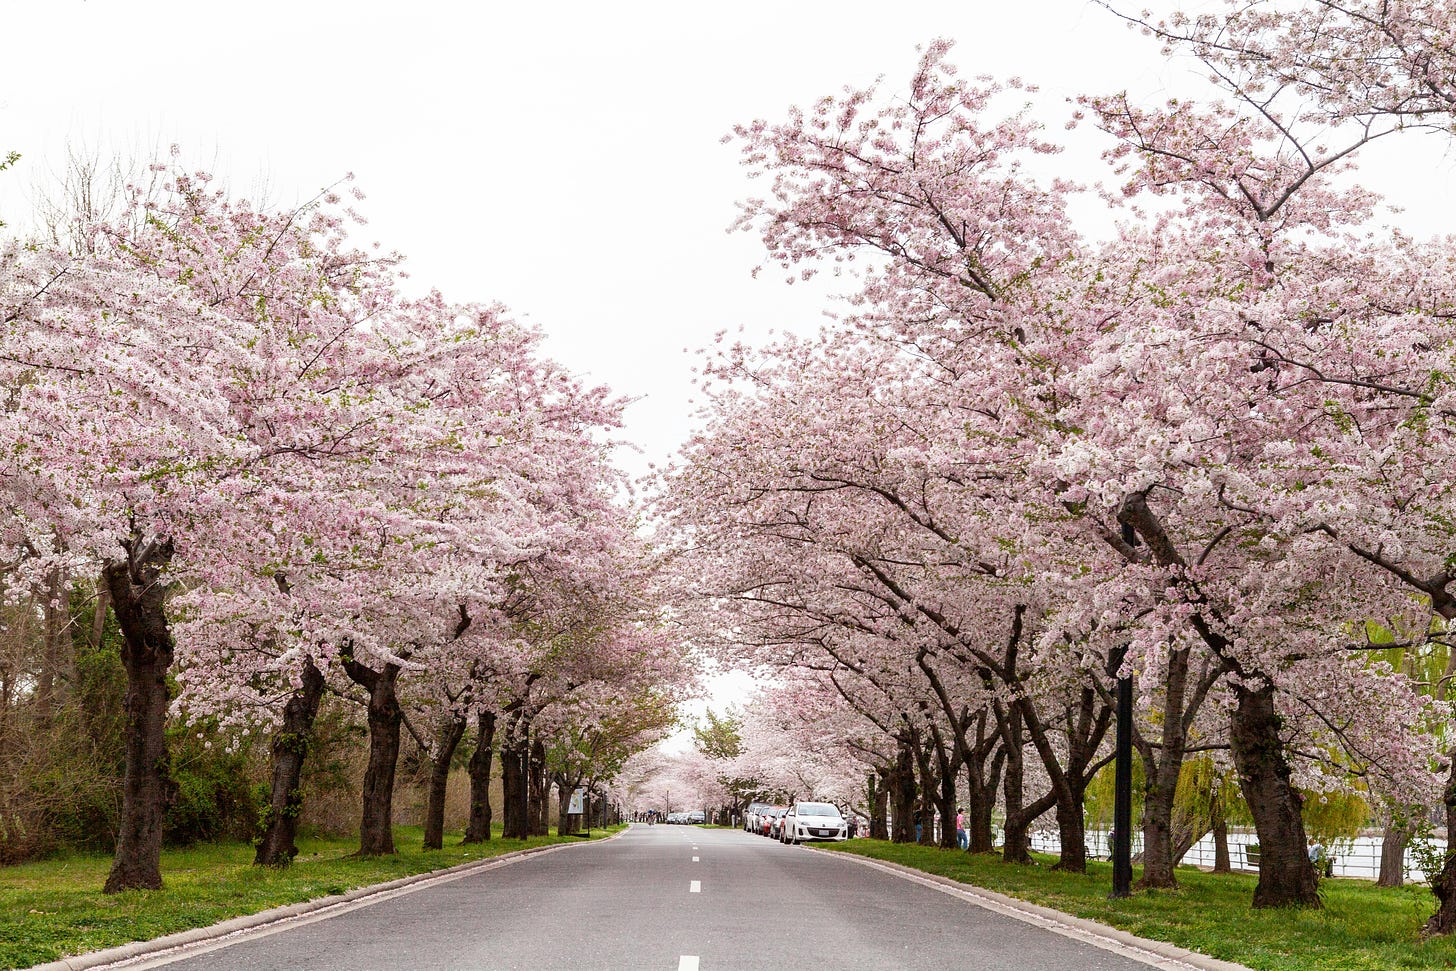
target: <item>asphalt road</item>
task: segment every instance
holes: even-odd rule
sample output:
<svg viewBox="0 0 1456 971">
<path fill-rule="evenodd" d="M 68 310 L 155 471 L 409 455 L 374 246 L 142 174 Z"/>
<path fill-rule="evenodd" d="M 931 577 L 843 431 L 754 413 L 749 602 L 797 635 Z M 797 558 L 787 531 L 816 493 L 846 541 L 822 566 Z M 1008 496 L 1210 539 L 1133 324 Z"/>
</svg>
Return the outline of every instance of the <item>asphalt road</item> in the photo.
<svg viewBox="0 0 1456 971">
<path fill-rule="evenodd" d="M 662 971 L 958 969 L 978 971 L 1147 971 L 1148 965 L 972 905 L 945 893 L 830 855 L 730 830 L 638 825 L 618 839 L 536 856 L 339 914 L 166 963 L 174 971 L 270 971 L 274 970 L 355 971 L 519 969 L 523 971 L 653 969 Z"/>
</svg>

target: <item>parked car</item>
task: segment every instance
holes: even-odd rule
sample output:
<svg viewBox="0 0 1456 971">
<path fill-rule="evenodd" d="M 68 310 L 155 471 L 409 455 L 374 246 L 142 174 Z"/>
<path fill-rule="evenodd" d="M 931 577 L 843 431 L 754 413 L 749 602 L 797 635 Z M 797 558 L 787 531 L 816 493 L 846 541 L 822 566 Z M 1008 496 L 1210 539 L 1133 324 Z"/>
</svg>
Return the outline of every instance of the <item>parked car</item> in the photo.
<svg viewBox="0 0 1456 971">
<path fill-rule="evenodd" d="M 760 812 L 759 835 L 772 836 L 772 829 L 776 814 L 780 811 L 780 807 L 768 806 Z"/>
<path fill-rule="evenodd" d="M 784 812 L 776 829 L 778 841 L 785 844 L 790 843 L 786 835 L 792 831 L 795 816 L 795 807 L 791 806 Z"/>
<path fill-rule="evenodd" d="M 762 802 L 752 802 L 745 808 L 743 827 L 746 832 L 755 833 L 761 832 L 759 825 L 760 813 L 769 807 L 769 804 Z"/>
<path fill-rule="evenodd" d="M 787 810 L 780 827 L 780 840 L 787 844 L 824 840 L 839 841 L 847 839 L 848 825 L 837 806 L 828 803 L 814 802 L 799 802 Z"/>
<path fill-rule="evenodd" d="M 707 821 L 706 815 L 704 811 L 692 811 L 685 814 L 686 817 L 684 822 L 689 825 L 705 824 Z"/>
<path fill-rule="evenodd" d="M 770 823 L 768 835 L 774 839 L 779 839 L 781 834 L 782 824 L 789 807 L 776 807 L 772 812 L 770 818 Z"/>
</svg>

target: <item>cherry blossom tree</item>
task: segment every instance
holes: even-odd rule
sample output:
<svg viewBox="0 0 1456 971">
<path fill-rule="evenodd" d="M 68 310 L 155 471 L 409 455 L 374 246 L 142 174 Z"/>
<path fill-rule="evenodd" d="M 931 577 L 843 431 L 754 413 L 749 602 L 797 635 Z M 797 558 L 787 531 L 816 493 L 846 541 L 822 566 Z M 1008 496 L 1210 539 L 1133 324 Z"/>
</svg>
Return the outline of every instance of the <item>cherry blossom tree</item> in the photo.
<svg viewBox="0 0 1456 971">
<path fill-rule="evenodd" d="M 773 199 L 749 201 L 742 225 L 760 230 L 773 258 L 809 273 L 817 261 L 869 255 L 850 328 L 929 363 L 920 387 L 946 386 L 934 404 L 964 424 L 924 438 L 971 467 L 1019 478 L 1022 495 L 987 498 L 989 508 L 1038 524 L 1022 536 L 1022 549 L 1070 550 L 1062 585 L 1089 575 L 1104 578 L 1077 597 L 1042 586 L 1053 577 L 1031 570 L 1043 613 L 1054 620 L 1047 643 L 1086 644 L 1103 657 L 1123 641 L 1133 670 L 1162 673 L 1162 765 L 1168 807 L 1190 733 L 1216 686 L 1226 682 L 1234 700 L 1230 739 L 1268 857 L 1256 904 L 1315 903 L 1283 730 L 1291 705 L 1306 704 L 1329 679 L 1357 683 L 1373 670 L 1348 656 L 1343 642 L 1351 619 L 1395 610 L 1389 585 L 1348 583 L 1320 541 L 1271 531 L 1259 512 L 1225 504 L 1230 484 L 1260 470 L 1291 429 L 1320 411 L 1308 397 L 1270 388 L 1257 354 L 1230 326 L 1307 293 L 1331 248 L 1353 244 L 1346 228 L 1369 215 L 1372 197 L 1328 182 L 1367 135 L 1328 155 L 1260 154 L 1259 141 L 1293 137 L 1264 121 L 1247 123 L 1232 109 L 1178 106 L 1157 116 L 1118 99 L 1089 100 L 1104 125 L 1136 146 L 1133 185 L 1166 194 L 1186 191 L 1186 204 L 1145 231 L 1131 224 L 1117 244 L 1094 248 L 1077 240 L 1063 218 L 1063 185 L 1041 190 L 1016 172 L 1015 155 L 1049 150 L 1023 120 L 981 121 L 997 91 L 958 83 L 939 45 L 927 52 L 906 99 L 871 112 L 874 92 L 852 91 L 774 127 L 760 122 L 739 129 L 748 165 L 774 173 Z M 1171 840 L 1157 838 L 1145 878 L 1172 882 Z M 933 623 L 942 605 L 899 582 L 902 604 Z M 1161 151 L 1135 139 L 1150 130 L 1169 147 Z M 1408 712 L 1419 706 L 1409 691 L 1399 694 Z"/>
</svg>

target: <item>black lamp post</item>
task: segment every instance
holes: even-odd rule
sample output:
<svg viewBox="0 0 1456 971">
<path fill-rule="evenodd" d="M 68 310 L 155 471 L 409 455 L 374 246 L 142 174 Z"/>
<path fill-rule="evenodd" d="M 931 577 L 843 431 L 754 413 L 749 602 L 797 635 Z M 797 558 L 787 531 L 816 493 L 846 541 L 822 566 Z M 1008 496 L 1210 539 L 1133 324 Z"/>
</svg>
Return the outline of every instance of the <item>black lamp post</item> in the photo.
<svg viewBox="0 0 1456 971">
<path fill-rule="evenodd" d="M 1113 882 L 1110 899 L 1131 897 L 1131 886 L 1132 732 L 1133 705 L 1131 676 L 1117 678 L 1116 693 L 1116 719 L 1113 835 L 1111 851 L 1113 867 Z M 1124 664 L 1128 646 L 1122 645 L 1111 651 L 1108 662 L 1108 675 L 1116 675 Z M 1122 538 L 1130 546 L 1137 545 L 1136 533 L 1130 524 L 1123 523 Z"/>
</svg>

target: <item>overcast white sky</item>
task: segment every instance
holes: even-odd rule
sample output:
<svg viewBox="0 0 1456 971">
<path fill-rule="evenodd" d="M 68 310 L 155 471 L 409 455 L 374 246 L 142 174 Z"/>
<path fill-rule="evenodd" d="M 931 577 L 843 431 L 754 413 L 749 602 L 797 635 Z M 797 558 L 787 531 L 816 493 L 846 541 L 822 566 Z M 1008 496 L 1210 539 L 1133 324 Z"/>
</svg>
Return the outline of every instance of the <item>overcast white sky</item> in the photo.
<svg viewBox="0 0 1456 971">
<path fill-rule="evenodd" d="M 0 63 L 0 148 L 25 155 L 15 172 L 0 175 L 0 218 L 23 223 L 26 189 L 62 163 L 68 141 L 102 153 L 149 154 L 174 142 L 245 194 L 261 177 L 278 204 L 302 200 L 351 171 L 366 194 L 369 238 L 407 255 L 414 282 L 460 300 L 500 300 L 547 330 L 550 353 L 577 371 L 641 401 L 629 408 L 627 434 L 644 452 L 622 458 L 634 474 L 672 454 L 689 430 L 691 355 L 726 327 L 760 339 L 771 328 L 816 327 L 824 301 L 819 291 L 784 285 L 776 272 L 749 278 L 760 252 L 754 237 L 724 232 L 751 186 L 724 136 L 735 122 L 781 116 L 785 108 L 882 75 L 901 88 L 916 59 L 915 46 L 941 35 L 958 40 L 953 59 L 966 74 L 1017 75 L 1041 85 L 1050 106 L 1071 94 L 1129 89 L 1153 97 L 1185 82 L 1186 66 L 1164 66 L 1155 46 L 1085 0 L 898 2 L 786 0 L 725 3 L 321 2 L 262 0 L 242 4 L 146 0 L 0 0 L 5 47 Z M 1417 232 L 1445 231 L 1455 210 L 1451 161 L 1432 142 L 1386 147 L 1372 163 L 1381 183 L 1395 187 Z M 1077 161 L 1096 179 L 1094 146 Z M 1064 112 L 1047 116 L 1052 135 L 1059 135 Z"/>
<path fill-rule="evenodd" d="M 15 172 L 0 176 L 0 215 L 19 224 L 26 205 L 21 193 L 62 163 L 68 141 L 97 151 L 147 155 L 174 143 L 245 193 L 264 178 L 276 203 L 300 201 L 350 171 L 365 191 L 369 236 L 407 255 L 414 282 L 457 299 L 498 299 L 545 328 L 553 357 L 639 401 L 629 409 L 627 434 L 644 452 L 622 458 L 635 473 L 671 454 L 688 432 L 690 355 L 720 330 L 817 326 L 823 293 L 784 285 L 776 272 L 750 279 L 760 248 L 749 234 L 726 234 L 736 201 L 754 189 L 723 136 L 735 122 L 782 115 L 784 108 L 881 75 L 902 88 L 918 45 L 940 35 L 958 40 L 954 59 L 966 74 L 1019 75 L 1044 87 L 1050 133 L 1060 136 L 1062 98 L 1080 92 L 1131 89 L 1156 97 L 1186 74 L 1102 8 L 1082 0 L 911 2 L 574 3 L 164 2 L 160 0 L 0 0 L 6 43 L 0 66 L 0 148 L 25 155 Z M 1445 185 L 1408 201 L 1438 227 L 1453 210 Z M 1419 186 L 1450 182 L 1450 166 L 1423 162 Z M 1087 168 L 1095 175 L 1095 149 L 1086 142 Z"/>
</svg>

